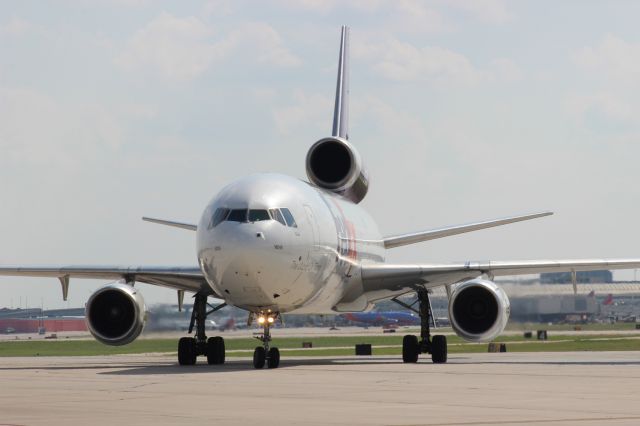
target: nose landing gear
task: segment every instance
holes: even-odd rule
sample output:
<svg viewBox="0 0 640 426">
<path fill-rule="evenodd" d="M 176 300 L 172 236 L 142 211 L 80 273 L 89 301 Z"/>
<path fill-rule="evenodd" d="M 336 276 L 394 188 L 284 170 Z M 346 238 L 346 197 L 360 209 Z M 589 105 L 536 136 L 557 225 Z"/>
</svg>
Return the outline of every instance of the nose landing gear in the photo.
<svg viewBox="0 0 640 426">
<path fill-rule="evenodd" d="M 253 358 L 253 364 L 256 369 L 260 369 L 264 367 L 266 362 L 267 368 L 276 368 L 279 366 L 280 358 L 280 354 L 277 347 L 270 347 L 271 336 L 270 331 L 271 326 L 275 323 L 276 318 L 280 317 L 278 313 L 272 314 L 264 314 L 260 313 L 258 317 L 258 323 L 263 326 L 263 332 L 258 334 L 254 337 L 262 342 L 262 346 L 255 347 Z"/>
<path fill-rule="evenodd" d="M 195 337 L 184 337 L 179 340 L 178 349 L 178 360 L 180 365 L 195 365 L 198 355 L 206 355 L 208 364 L 223 364 L 225 361 L 225 348 L 224 339 L 218 336 L 207 339 L 205 328 L 207 316 L 226 306 L 226 302 L 213 308 L 207 312 L 207 308 L 208 304 L 206 295 L 196 294 L 192 312 L 191 320 L 188 332 L 192 333 L 195 325 L 196 332 Z"/>
</svg>

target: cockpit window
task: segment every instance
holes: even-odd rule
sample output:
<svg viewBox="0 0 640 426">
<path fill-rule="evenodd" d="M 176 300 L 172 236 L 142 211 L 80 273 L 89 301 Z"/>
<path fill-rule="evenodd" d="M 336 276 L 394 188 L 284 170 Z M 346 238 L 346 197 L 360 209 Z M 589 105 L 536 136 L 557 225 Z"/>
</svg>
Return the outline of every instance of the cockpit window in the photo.
<svg viewBox="0 0 640 426">
<path fill-rule="evenodd" d="M 285 226 L 287 226 L 286 222 L 282 214 L 279 209 L 270 209 L 269 211 L 271 215 L 272 218 L 280 223 Z"/>
<path fill-rule="evenodd" d="M 209 224 L 209 229 L 213 228 L 223 221 L 242 222 L 254 222 L 274 220 L 285 226 L 297 228 L 297 225 L 293 216 L 288 208 L 277 208 L 268 210 L 264 209 L 234 209 L 218 208 L 213 215 Z"/>
<path fill-rule="evenodd" d="M 289 210 L 288 208 L 281 208 L 282 215 L 283 215 L 285 219 L 288 226 L 292 227 L 297 228 L 297 225 L 293 216 Z"/>
<path fill-rule="evenodd" d="M 227 216 L 229 213 L 229 209 L 223 208 L 217 208 L 214 213 L 209 223 L 208 229 L 211 229 L 215 227 L 220 223 L 225 220 Z"/>
<path fill-rule="evenodd" d="M 227 218 L 228 221 L 241 222 L 247 222 L 247 216 L 248 210 L 246 209 L 233 209 L 235 210 L 231 210 Z"/>
<path fill-rule="evenodd" d="M 271 220 L 271 218 L 268 211 L 266 210 L 251 209 L 249 212 L 248 218 L 249 222 L 253 222 Z"/>
</svg>

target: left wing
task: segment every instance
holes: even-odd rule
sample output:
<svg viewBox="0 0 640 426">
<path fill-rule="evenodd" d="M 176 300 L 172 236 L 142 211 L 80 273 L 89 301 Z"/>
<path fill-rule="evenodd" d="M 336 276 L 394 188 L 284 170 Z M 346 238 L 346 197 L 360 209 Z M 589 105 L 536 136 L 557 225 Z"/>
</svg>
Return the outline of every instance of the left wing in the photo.
<svg viewBox="0 0 640 426">
<path fill-rule="evenodd" d="M 116 266 L 0 266 L 0 276 L 50 277 L 59 279 L 64 287 L 68 286 L 69 278 L 102 279 L 125 280 L 145 283 L 167 287 L 178 290 L 194 292 L 201 292 L 205 294 L 212 294 L 211 289 L 207 283 L 199 267 L 173 267 L 151 266 L 130 267 Z"/>
<path fill-rule="evenodd" d="M 629 269 L 640 268 L 640 259 L 588 259 L 584 260 L 540 260 L 518 261 L 473 261 L 449 264 L 399 265 L 381 264 L 366 264 L 361 266 L 361 273 L 364 293 L 369 293 L 371 300 L 388 297 L 390 292 L 397 294 L 413 290 L 417 286 L 429 288 L 452 284 L 476 278 L 484 274 L 491 276 L 521 275 L 550 272 L 571 272 L 607 269 Z"/>
</svg>

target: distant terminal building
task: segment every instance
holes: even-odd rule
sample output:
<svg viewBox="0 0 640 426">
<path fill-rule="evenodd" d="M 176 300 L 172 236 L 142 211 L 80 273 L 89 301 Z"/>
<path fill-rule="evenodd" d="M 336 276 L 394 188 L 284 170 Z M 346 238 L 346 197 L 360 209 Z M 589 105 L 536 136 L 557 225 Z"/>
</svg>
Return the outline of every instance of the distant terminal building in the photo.
<svg viewBox="0 0 640 426">
<path fill-rule="evenodd" d="M 577 283 L 613 283 L 613 276 L 610 270 L 597 270 L 595 271 L 580 271 L 576 273 L 576 279 Z M 572 282 L 571 272 L 561 272 L 559 273 L 544 273 L 540 274 L 540 284 L 566 284 Z"/>
<path fill-rule="evenodd" d="M 82 331 L 87 331 L 83 308 L 73 309 L 63 309 L 44 311 L 38 308 L 26 309 L 14 309 L 2 308 L 0 311 L 0 334 L 11 333 L 36 333 L 40 331 L 53 332 Z"/>
</svg>

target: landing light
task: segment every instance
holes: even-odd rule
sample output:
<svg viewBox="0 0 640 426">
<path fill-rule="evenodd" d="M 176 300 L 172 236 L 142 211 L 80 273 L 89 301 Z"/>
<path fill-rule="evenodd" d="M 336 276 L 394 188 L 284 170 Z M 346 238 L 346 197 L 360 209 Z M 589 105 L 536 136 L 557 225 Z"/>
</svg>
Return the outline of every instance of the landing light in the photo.
<svg viewBox="0 0 640 426">
<path fill-rule="evenodd" d="M 274 322 L 274 318 L 272 317 L 268 317 L 268 321 L 269 323 L 273 323 Z"/>
<path fill-rule="evenodd" d="M 260 324 L 264 324 L 265 322 L 265 317 L 261 316 L 258 319 L 258 323 Z"/>
</svg>

